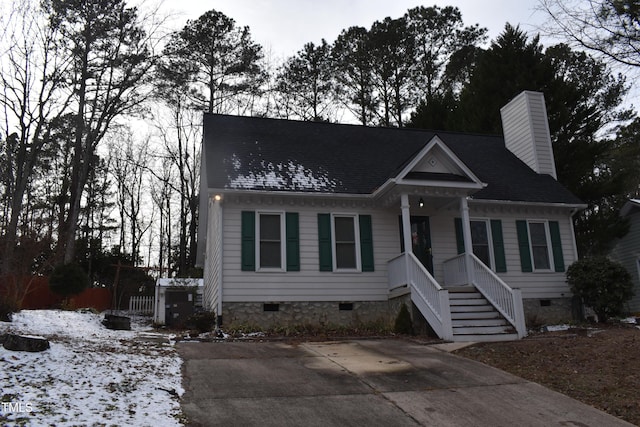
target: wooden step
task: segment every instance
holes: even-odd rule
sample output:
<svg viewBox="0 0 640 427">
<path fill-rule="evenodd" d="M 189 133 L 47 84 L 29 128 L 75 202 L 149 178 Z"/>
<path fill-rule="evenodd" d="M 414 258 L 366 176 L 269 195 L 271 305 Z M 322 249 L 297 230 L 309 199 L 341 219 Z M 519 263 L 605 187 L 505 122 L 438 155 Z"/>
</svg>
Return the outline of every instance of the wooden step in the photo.
<svg viewBox="0 0 640 427">
<path fill-rule="evenodd" d="M 517 333 L 502 333 L 504 334 L 482 335 L 464 334 L 454 335 L 451 341 L 458 342 L 491 342 L 514 341 L 519 339 L 519 338 Z"/>
<path fill-rule="evenodd" d="M 463 327 L 453 327 L 453 335 L 484 335 L 497 334 L 508 333 L 512 332 L 512 328 L 505 326 L 480 326 L 476 327 L 470 326 Z"/>
<path fill-rule="evenodd" d="M 486 299 L 482 298 L 477 298 L 479 299 L 457 299 L 451 300 L 450 298 L 450 305 L 453 306 L 472 306 L 489 305 L 488 301 Z"/>
<path fill-rule="evenodd" d="M 452 328 L 473 327 L 486 327 L 491 326 L 502 327 L 510 325 L 505 319 L 501 318 L 491 318 L 487 319 L 486 318 L 482 319 L 452 319 Z"/>
<path fill-rule="evenodd" d="M 491 319 L 496 318 L 500 319 L 503 317 L 497 311 L 491 309 L 484 311 L 475 311 L 471 312 L 467 311 L 459 311 L 455 312 L 451 309 L 452 320 L 454 319 L 458 320 L 465 319 Z"/>
<path fill-rule="evenodd" d="M 495 312 L 493 306 L 487 304 L 485 305 L 475 305 L 471 306 L 459 305 L 451 305 L 450 308 L 451 313 L 470 312 Z"/>
</svg>

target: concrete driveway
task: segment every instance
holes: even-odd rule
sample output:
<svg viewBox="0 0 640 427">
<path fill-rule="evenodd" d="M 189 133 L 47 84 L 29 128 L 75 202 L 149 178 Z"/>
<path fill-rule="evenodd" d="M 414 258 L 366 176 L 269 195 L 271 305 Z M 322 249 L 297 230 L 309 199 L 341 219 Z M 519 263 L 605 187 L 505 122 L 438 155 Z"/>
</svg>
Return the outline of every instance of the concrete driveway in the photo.
<svg viewBox="0 0 640 427">
<path fill-rule="evenodd" d="M 539 385 L 477 362 L 453 355 L 435 345 L 423 345 L 402 340 L 384 339 L 289 344 L 277 342 L 226 342 L 214 343 L 182 342 L 177 345 L 183 360 L 183 410 L 193 426 L 471 426 L 630 426 L 632 425 Z"/>
</svg>

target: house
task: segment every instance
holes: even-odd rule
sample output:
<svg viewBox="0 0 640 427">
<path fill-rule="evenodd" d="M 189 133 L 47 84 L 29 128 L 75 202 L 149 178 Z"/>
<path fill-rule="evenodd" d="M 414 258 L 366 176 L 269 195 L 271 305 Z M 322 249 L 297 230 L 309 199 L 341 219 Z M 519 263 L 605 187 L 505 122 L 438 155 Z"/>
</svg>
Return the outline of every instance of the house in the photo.
<svg viewBox="0 0 640 427">
<path fill-rule="evenodd" d="M 557 321 L 571 316 L 571 295 L 565 279 L 565 268 L 577 259 L 572 216 L 585 205 L 557 182 L 543 94 L 524 91 L 501 110 L 505 137 L 496 136 L 204 114 L 198 263 L 204 267 L 204 306 L 218 314 L 219 322 L 267 326 L 277 324 L 350 324 L 393 320 L 403 302 L 414 308 L 414 320 L 422 316 L 440 337 L 451 340 L 512 339 L 526 335 L 525 319 Z"/>
<path fill-rule="evenodd" d="M 634 285 L 635 296 L 628 302 L 629 311 L 633 313 L 640 313 L 640 199 L 630 199 L 623 207 L 620 212 L 621 216 L 628 218 L 630 227 L 628 233 L 622 238 L 615 241 L 610 253 L 611 258 L 621 263 L 630 274 Z"/>
<path fill-rule="evenodd" d="M 183 325 L 186 320 L 198 310 L 202 309 L 203 301 L 203 293 L 204 283 L 203 279 L 185 278 L 161 278 L 156 281 L 155 291 L 154 318 L 154 322 L 159 325 L 174 326 Z"/>
</svg>

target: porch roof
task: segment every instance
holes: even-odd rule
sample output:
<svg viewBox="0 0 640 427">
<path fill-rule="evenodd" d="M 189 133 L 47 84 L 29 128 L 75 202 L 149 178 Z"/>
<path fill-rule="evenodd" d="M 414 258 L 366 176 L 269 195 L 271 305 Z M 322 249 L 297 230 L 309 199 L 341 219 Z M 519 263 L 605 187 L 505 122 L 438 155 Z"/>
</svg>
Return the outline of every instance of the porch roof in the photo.
<svg viewBox="0 0 640 427">
<path fill-rule="evenodd" d="M 503 138 L 499 136 L 433 131 L 428 130 L 387 128 L 315 122 L 204 114 L 203 176 L 209 189 L 250 190 L 288 192 L 331 193 L 364 195 L 373 193 L 405 168 L 436 135 L 486 186 L 473 194 L 475 199 L 572 204 L 581 204 L 581 201 L 550 176 L 537 174 L 505 147 Z M 412 172 L 404 178 L 443 182 L 470 182 L 468 178 L 453 174 L 437 174 L 422 172 Z"/>
</svg>

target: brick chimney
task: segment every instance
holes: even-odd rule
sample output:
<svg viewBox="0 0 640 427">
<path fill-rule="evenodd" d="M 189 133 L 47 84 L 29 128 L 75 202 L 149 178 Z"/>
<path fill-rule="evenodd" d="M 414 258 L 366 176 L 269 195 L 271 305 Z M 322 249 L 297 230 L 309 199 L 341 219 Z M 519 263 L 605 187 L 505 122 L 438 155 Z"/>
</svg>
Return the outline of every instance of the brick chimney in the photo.
<svg viewBox="0 0 640 427">
<path fill-rule="evenodd" d="M 556 171 L 549 129 L 545 102 L 543 93 L 530 91 L 523 91 L 500 110 L 502 120 L 503 132 L 506 147 L 538 174 L 548 174 L 557 179 Z"/>
</svg>

